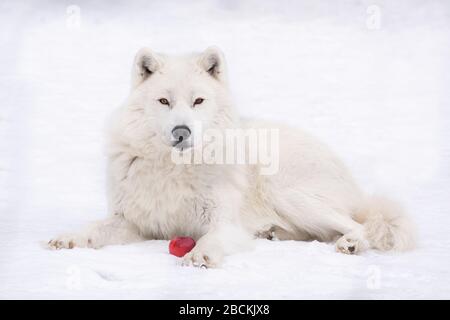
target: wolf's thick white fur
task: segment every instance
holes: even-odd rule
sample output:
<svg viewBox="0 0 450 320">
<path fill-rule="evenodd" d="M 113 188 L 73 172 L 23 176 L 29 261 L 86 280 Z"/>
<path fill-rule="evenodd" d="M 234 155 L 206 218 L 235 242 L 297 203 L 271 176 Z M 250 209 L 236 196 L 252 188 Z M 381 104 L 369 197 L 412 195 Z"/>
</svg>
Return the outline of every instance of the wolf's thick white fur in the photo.
<svg viewBox="0 0 450 320">
<path fill-rule="evenodd" d="M 217 48 L 210 48 L 202 53 L 177 57 L 161 55 L 144 48 L 137 53 L 133 66 L 131 94 L 113 116 L 109 138 L 109 217 L 78 233 L 60 236 L 49 242 L 51 248 L 98 247 L 113 244 L 123 244 L 150 239 L 170 239 L 176 236 L 189 236 L 197 240 L 197 246 L 183 258 L 186 264 L 211 267 L 218 266 L 225 255 L 250 247 L 254 237 L 302 240 L 318 239 L 324 241 L 336 241 L 337 251 L 350 254 L 373 248 L 381 250 L 402 250 L 412 248 L 414 244 L 413 227 L 398 205 L 382 197 L 366 197 L 355 184 L 349 172 L 327 147 L 300 130 L 262 122 L 242 121 L 234 111 L 228 88 L 224 57 Z M 279 171 L 273 175 L 260 175 L 258 165 L 237 165 L 175 164 L 171 159 L 172 145 L 171 134 L 174 127 L 181 124 L 193 127 L 194 121 L 200 121 L 203 128 L 279 128 Z M 197 97 L 204 99 L 202 103 L 196 104 Z"/>
</svg>

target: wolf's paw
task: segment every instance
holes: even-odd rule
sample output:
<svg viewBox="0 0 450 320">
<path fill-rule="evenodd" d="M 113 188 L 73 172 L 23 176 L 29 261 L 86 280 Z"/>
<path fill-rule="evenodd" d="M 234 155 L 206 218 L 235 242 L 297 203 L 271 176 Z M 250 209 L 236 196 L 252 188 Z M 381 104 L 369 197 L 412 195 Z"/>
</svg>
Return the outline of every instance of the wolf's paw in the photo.
<svg viewBox="0 0 450 320">
<path fill-rule="evenodd" d="M 213 251 L 215 250 L 206 250 L 201 248 L 197 246 L 183 257 L 182 266 L 191 266 L 203 268 L 216 268 L 221 264 L 223 257 L 219 250 Z"/>
<path fill-rule="evenodd" d="M 53 239 L 48 242 L 48 245 L 50 249 L 71 249 L 75 247 L 94 247 L 91 239 L 90 238 L 74 234 L 65 234 L 67 235 L 62 235 L 57 237 Z"/>
<path fill-rule="evenodd" d="M 346 254 L 356 254 L 368 248 L 368 243 L 360 233 L 356 232 L 352 232 L 344 235 L 337 240 L 336 245 L 336 251 Z"/>
<path fill-rule="evenodd" d="M 358 241 L 354 239 L 348 238 L 345 236 L 343 236 L 337 240 L 336 245 L 336 251 L 346 254 L 356 254 L 358 251 Z"/>
</svg>

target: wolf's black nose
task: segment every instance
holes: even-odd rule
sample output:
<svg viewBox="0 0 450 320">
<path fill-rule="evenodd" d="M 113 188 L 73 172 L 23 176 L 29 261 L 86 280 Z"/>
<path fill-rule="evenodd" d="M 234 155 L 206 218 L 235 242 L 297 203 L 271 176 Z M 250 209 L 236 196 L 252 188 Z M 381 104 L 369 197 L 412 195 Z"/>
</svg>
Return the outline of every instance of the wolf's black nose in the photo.
<svg viewBox="0 0 450 320">
<path fill-rule="evenodd" d="M 172 131 L 172 135 L 176 141 L 176 143 L 179 143 L 187 139 L 191 134 L 190 128 L 185 125 L 177 125 L 179 126 L 175 126 Z"/>
</svg>

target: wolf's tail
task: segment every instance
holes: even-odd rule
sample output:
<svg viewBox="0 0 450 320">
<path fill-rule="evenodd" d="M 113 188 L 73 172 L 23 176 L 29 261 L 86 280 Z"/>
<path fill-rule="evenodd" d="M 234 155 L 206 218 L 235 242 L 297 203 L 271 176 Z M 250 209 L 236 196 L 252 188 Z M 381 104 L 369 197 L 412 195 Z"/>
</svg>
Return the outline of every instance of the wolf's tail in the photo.
<svg viewBox="0 0 450 320">
<path fill-rule="evenodd" d="M 355 216 L 356 220 L 364 225 L 365 233 L 371 247 L 376 249 L 385 251 L 390 250 L 402 251 L 414 248 L 416 241 L 416 233 L 414 225 L 408 216 L 404 212 L 403 208 L 395 202 L 386 198 L 377 196 L 367 198 L 363 206 L 357 211 Z"/>
</svg>

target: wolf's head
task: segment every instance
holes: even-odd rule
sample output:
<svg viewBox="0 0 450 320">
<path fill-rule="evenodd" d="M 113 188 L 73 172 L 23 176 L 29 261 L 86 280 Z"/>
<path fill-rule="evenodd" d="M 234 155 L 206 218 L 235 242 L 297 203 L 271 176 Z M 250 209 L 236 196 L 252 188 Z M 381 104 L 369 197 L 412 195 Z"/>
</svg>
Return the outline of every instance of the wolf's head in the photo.
<svg viewBox="0 0 450 320">
<path fill-rule="evenodd" d="M 182 56 L 168 56 L 156 53 L 147 48 L 140 49 L 135 58 L 132 70 L 132 86 L 130 95 L 116 119 L 116 129 L 119 129 L 120 140 L 141 153 L 154 152 L 156 148 L 167 151 L 173 148 L 182 150 L 192 146 L 195 136 L 210 128 L 218 129 L 228 127 L 234 120 L 234 114 L 230 103 L 224 56 L 219 49 L 212 47 L 199 54 L 193 54 Z"/>
</svg>

